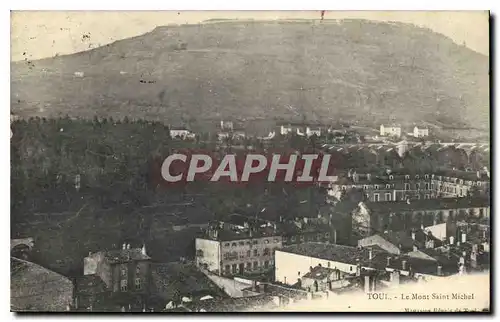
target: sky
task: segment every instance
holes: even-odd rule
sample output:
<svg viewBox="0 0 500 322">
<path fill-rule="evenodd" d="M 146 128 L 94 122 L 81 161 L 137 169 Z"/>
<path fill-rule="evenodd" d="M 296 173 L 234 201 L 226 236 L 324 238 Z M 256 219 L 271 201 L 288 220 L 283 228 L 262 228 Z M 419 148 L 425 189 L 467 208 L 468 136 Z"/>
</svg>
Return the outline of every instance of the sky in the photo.
<svg viewBox="0 0 500 322">
<path fill-rule="evenodd" d="M 12 11 L 11 16 L 11 61 L 17 61 L 26 58 L 31 60 L 73 53 L 86 50 L 107 44 L 118 40 L 143 34 L 152 30 L 156 27 L 171 24 L 195 24 L 210 19 L 253 19 L 258 20 L 281 19 L 320 19 L 320 11 L 159 11 Z M 489 38 L 488 11 L 352 11 L 326 11 L 324 19 L 365 19 L 379 21 L 396 21 L 415 24 L 422 27 L 426 27 L 449 37 L 459 44 L 463 44 L 476 51 L 488 55 L 489 49 Z"/>
</svg>

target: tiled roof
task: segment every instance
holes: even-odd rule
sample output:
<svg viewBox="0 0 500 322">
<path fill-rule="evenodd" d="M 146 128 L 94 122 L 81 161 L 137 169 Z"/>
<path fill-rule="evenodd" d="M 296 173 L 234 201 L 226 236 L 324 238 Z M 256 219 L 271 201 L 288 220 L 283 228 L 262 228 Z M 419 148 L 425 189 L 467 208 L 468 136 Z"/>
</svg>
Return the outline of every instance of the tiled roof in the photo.
<svg viewBox="0 0 500 322">
<path fill-rule="evenodd" d="M 408 268 L 410 267 L 415 272 L 426 274 L 437 274 L 437 264 L 433 261 L 408 257 L 409 256 L 395 256 L 385 251 L 377 246 L 371 246 L 363 248 L 333 244 L 315 243 L 310 242 L 301 244 L 288 246 L 278 251 L 292 253 L 300 255 L 354 265 L 358 263 L 357 259 L 359 259 L 359 264 L 363 267 L 368 267 L 383 270 L 387 267 L 397 269 L 402 269 L 404 260 Z M 369 249 L 372 249 L 372 260 L 369 259 Z M 387 257 L 391 257 L 389 266 L 387 266 Z M 443 274 L 448 272 L 443 269 Z"/>
<path fill-rule="evenodd" d="M 383 213 L 402 211 L 436 210 L 443 209 L 455 209 L 487 207 L 491 206 L 488 198 L 442 198 L 440 199 L 428 199 L 412 200 L 409 204 L 407 201 L 385 202 L 365 202 L 367 208 L 376 213 L 385 212 Z"/>
<path fill-rule="evenodd" d="M 71 304 L 73 293 L 73 283 L 67 278 L 43 267 L 34 263 L 11 257 L 11 308 L 17 311 L 66 311 L 66 307 Z"/>
<path fill-rule="evenodd" d="M 155 293 L 164 300 L 173 300 L 177 295 L 184 296 L 188 296 L 194 298 L 208 295 L 217 296 L 223 296 L 224 294 L 208 277 L 192 264 L 187 264 L 176 262 L 171 263 L 155 263 L 151 265 L 152 275 L 152 281 Z"/>
<path fill-rule="evenodd" d="M 184 304 L 188 307 L 193 311 L 198 311 L 202 309 L 207 312 L 239 312 L 252 309 L 260 309 L 273 306 L 273 297 L 265 294 L 248 297 L 236 298 L 231 298 L 220 300 L 210 300 L 202 301 L 195 303 L 195 302 Z"/>
<path fill-rule="evenodd" d="M 124 263 L 132 261 L 148 260 L 151 258 L 141 252 L 143 251 L 139 248 L 134 248 L 132 249 L 123 249 L 106 251 L 103 253 L 106 259 L 111 263 Z"/>
<path fill-rule="evenodd" d="M 315 266 L 312 270 L 303 276 L 303 278 L 307 278 L 314 279 L 323 280 L 330 276 L 337 271 L 334 269 L 329 268 L 320 266 Z"/>
</svg>

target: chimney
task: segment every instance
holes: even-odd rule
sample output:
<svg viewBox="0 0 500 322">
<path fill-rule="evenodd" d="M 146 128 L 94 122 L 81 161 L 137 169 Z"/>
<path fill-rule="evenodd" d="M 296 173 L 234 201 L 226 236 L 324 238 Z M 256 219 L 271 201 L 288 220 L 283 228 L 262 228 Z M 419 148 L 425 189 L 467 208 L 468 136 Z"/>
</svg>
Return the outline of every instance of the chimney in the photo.
<svg viewBox="0 0 500 322">
<path fill-rule="evenodd" d="M 369 260 L 372 260 L 373 256 L 372 248 L 371 250 L 370 248 L 368 253 L 369 257 Z"/>
<path fill-rule="evenodd" d="M 414 244 L 413 247 L 413 251 L 418 251 L 418 249 L 417 245 Z"/>
<path fill-rule="evenodd" d="M 143 255 L 147 255 L 146 250 L 146 246 L 144 243 L 141 250 L 141 252 Z"/>
<path fill-rule="evenodd" d="M 406 203 L 409 204 L 410 204 L 410 199 L 408 199 L 410 198 L 406 199 Z"/>
<path fill-rule="evenodd" d="M 477 171 L 476 174 L 477 178 L 481 178 L 481 176 L 480 171 Z"/>
<path fill-rule="evenodd" d="M 402 260 L 401 264 L 402 266 L 402 270 L 406 270 L 406 260 Z"/>
<path fill-rule="evenodd" d="M 370 181 L 371 181 L 371 174 L 367 174 L 367 180 Z"/>
<path fill-rule="evenodd" d="M 333 232 L 334 234 L 334 241 L 333 239 L 334 244 L 337 244 L 337 231 L 335 228 Z"/>
<path fill-rule="evenodd" d="M 416 235 L 415 231 L 412 231 L 411 233 L 411 237 L 414 242 L 416 238 Z"/>
<path fill-rule="evenodd" d="M 391 263 L 391 257 L 389 256 L 388 255 L 387 260 L 386 266 L 389 267 Z"/>
<path fill-rule="evenodd" d="M 361 274 L 361 267 L 360 260 L 358 257 L 356 260 L 357 263 L 356 268 L 356 276 L 360 276 Z"/>
<path fill-rule="evenodd" d="M 257 285 L 255 280 L 253 280 L 252 283 L 252 291 L 255 292 L 256 291 L 256 287 Z"/>
<path fill-rule="evenodd" d="M 462 233 L 461 236 L 461 242 L 464 243 L 466 242 L 466 233 Z"/>
<path fill-rule="evenodd" d="M 443 266 L 439 265 L 437 267 L 437 275 L 440 276 L 442 275 L 442 267 Z"/>
<path fill-rule="evenodd" d="M 450 245 L 453 245 L 454 243 L 454 238 L 455 237 L 451 236 L 450 235 L 449 240 Z"/>
</svg>

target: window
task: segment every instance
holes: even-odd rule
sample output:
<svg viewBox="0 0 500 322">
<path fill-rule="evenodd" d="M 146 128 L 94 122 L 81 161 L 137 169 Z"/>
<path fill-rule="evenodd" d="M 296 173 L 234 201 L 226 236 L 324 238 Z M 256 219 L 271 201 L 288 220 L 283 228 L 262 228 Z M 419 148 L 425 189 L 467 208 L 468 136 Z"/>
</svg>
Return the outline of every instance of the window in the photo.
<svg viewBox="0 0 500 322">
<path fill-rule="evenodd" d="M 374 196 L 374 201 L 377 202 L 379 201 L 379 194 L 376 193 L 372 196 Z"/>
<path fill-rule="evenodd" d="M 251 262 L 247 262 L 246 266 L 247 268 L 247 270 L 251 270 L 252 266 Z"/>
<path fill-rule="evenodd" d="M 353 271 L 353 267 L 351 265 L 349 270 L 352 271 Z"/>
<path fill-rule="evenodd" d="M 425 183 L 425 190 L 429 190 L 429 183 Z"/>
<path fill-rule="evenodd" d="M 258 268 L 258 263 L 259 262 L 255 261 L 253 263 L 253 268 L 256 269 Z"/>
<path fill-rule="evenodd" d="M 363 188 L 365 190 L 369 189 L 368 188 L 368 185 L 364 185 Z"/>
<path fill-rule="evenodd" d="M 277 238 L 275 238 L 274 241 L 274 243 L 279 243 L 279 239 Z"/>
<path fill-rule="evenodd" d="M 269 240 L 267 238 L 264 242 L 265 244 L 269 244 Z"/>
<path fill-rule="evenodd" d="M 390 175 L 389 178 L 391 180 L 395 179 L 394 178 L 393 175 Z"/>
<path fill-rule="evenodd" d="M 481 182 L 479 180 L 477 183 L 477 186 L 481 186 Z"/>
<path fill-rule="evenodd" d="M 137 265 L 136 268 L 136 275 L 140 275 L 141 271 L 141 269 L 139 265 Z"/>
<path fill-rule="evenodd" d="M 417 194 L 416 196 L 417 197 L 415 198 L 419 200 L 420 199 L 420 195 Z"/>
<path fill-rule="evenodd" d="M 266 268 L 266 270 L 269 266 L 269 261 L 264 261 L 264 268 Z"/>
<path fill-rule="evenodd" d="M 303 242 L 304 240 L 304 235 L 301 235 L 300 237 L 300 241 Z"/>
<path fill-rule="evenodd" d="M 270 249 L 269 248 L 265 248 L 263 254 L 264 256 L 268 256 L 270 253 Z"/>
<path fill-rule="evenodd" d="M 249 241 L 246 242 L 247 245 L 251 245 L 251 242 Z"/>
<path fill-rule="evenodd" d="M 257 249 L 254 249 L 253 252 L 254 257 L 258 256 Z"/>
<path fill-rule="evenodd" d="M 374 186 L 376 191 L 377 190 L 379 189 L 379 186 L 377 185 Z"/>
<path fill-rule="evenodd" d="M 391 201 L 391 194 L 390 193 L 386 193 L 385 196 L 385 200 L 387 201 Z"/>
<path fill-rule="evenodd" d="M 424 197 L 424 199 L 430 199 L 429 194 L 426 194 Z"/>
<path fill-rule="evenodd" d="M 298 271 L 298 276 L 300 276 L 300 271 Z"/>
<path fill-rule="evenodd" d="M 410 184 L 409 183 L 405 183 L 404 186 L 404 190 L 409 190 L 410 188 Z"/>
<path fill-rule="evenodd" d="M 461 184 L 463 184 L 463 180 L 461 178 L 459 182 Z"/>
<path fill-rule="evenodd" d="M 240 246 L 243 246 L 244 244 L 243 240 L 242 242 L 241 240 L 239 243 Z"/>
<path fill-rule="evenodd" d="M 247 257 L 250 257 L 251 256 L 251 252 L 249 249 L 247 252 Z"/>
<path fill-rule="evenodd" d="M 126 279 L 122 279 L 120 283 L 120 288 L 122 292 L 128 291 L 127 290 L 127 281 Z"/>
<path fill-rule="evenodd" d="M 329 238 L 330 234 L 328 232 L 326 233 L 325 234 L 325 238 Z"/>
<path fill-rule="evenodd" d="M 417 175 L 416 174 L 415 179 L 419 179 L 419 175 Z"/>
<path fill-rule="evenodd" d="M 254 245 L 258 244 L 258 242 L 259 241 L 255 240 L 253 242 Z"/>
<path fill-rule="evenodd" d="M 390 189 L 391 188 L 390 184 L 386 184 L 386 189 Z"/>
<path fill-rule="evenodd" d="M 230 270 L 230 265 L 225 265 L 225 270 L 228 274 Z"/>
<path fill-rule="evenodd" d="M 237 266 L 238 265 L 234 264 L 231 266 L 232 272 L 232 273 L 236 273 L 237 271 Z"/>
<path fill-rule="evenodd" d="M 237 245 L 234 241 L 231 246 L 234 247 L 238 246 Z"/>
<path fill-rule="evenodd" d="M 317 241 L 320 241 L 321 239 L 321 234 L 317 234 Z"/>
<path fill-rule="evenodd" d="M 127 276 L 127 270 L 125 266 L 122 266 L 121 270 L 121 274 L 122 278 L 123 276 Z"/>
<path fill-rule="evenodd" d="M 425 179 L 429 179 L 429 175 L 427 173 L 425 176 Z"/>
<path fill-rule="evenodd" d="M 431 189 L 434 190 L 435 188 L 435 187 L 434 183 L 431 183 Z"/>
<path fill-rule="evenodd" d="M 346 190 L 346 186 L 342 186 L 341 189 L 345 191 Z"/>
<path fill-rule="evenodd" d="M 230 245 L 230 243 L 225 243 L 225 247 L 229 247 Z"/>
<path fill-rule="evenodd" d="M 410 176 L 409 175 L 405 175 L 405 179 L 408 180 L 410 179 Z"/>
<path fill-rule="evenodd" d="M 418 182 L 416 185 L 416 189 L 419 190 L 420 189 L 420 185 Z"/>
<path fill-rule="evenodd" d="M 292 242 L 295 242 L 296 240 L 296 236 L 292 236 L 291 239 Z"/>
<path fill-rule="evenodd" d="M 141 279 L 140 278 L 136 278 L 135 281 L 135 288 L 138 290 L 140 290 L 142 287 Z"/>
</svg>

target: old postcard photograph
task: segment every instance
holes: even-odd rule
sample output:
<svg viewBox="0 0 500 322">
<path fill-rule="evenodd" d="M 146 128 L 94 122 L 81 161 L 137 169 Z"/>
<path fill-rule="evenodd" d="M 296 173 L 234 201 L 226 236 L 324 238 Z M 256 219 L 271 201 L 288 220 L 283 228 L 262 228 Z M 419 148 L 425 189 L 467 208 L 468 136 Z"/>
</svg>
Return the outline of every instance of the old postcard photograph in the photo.
<svg viewBox="0 0 500 322">
<path fill-rule="evenodd" d="M 490 312 L 490 224 L 491 192 L 489 11 L 11 11 L 10 110 L 10 312 L 149 313 L 258 312 Z"/>
</svg>

